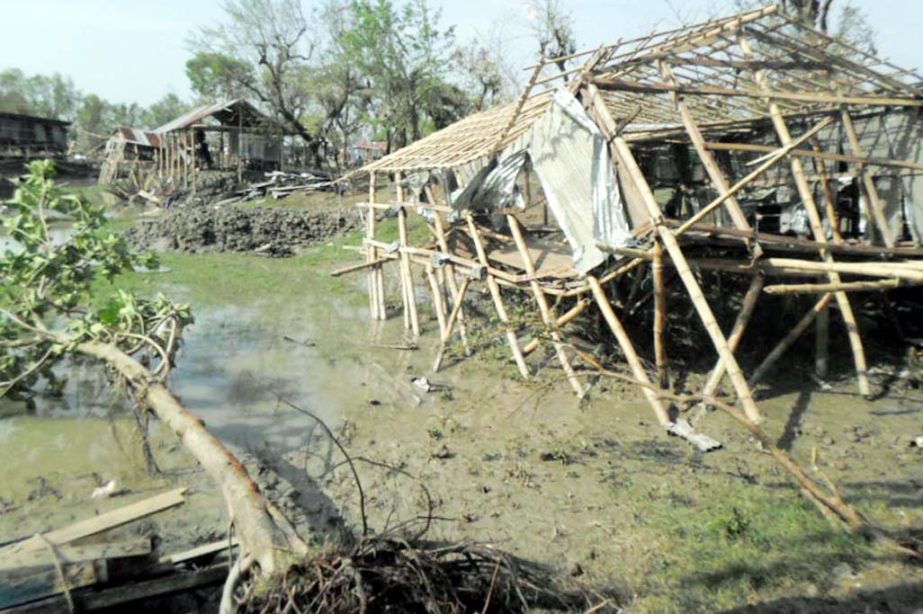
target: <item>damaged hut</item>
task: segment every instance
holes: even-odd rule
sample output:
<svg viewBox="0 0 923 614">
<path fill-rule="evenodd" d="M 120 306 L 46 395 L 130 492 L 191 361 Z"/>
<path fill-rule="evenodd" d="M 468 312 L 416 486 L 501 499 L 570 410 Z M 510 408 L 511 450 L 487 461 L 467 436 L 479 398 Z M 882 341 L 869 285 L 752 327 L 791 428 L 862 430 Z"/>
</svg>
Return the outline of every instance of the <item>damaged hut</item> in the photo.
<svg viewBox="0 0 923 614">
<path fill-rule="evenodd" d="M 140 189 L 151 181 L 171 186 L 174 190 L 196 188 L 201 171 L 223 171 L 241 176 L 247 170 L 270 171 L 281 166 L 283 134 L 271 119 L 246 100 L 238 99 L 199 107 L 151 131 L 123 128 L 117 129 L 106 144 L 106 157 L 99 176 L 100 184 L 111 184 L 119 180 L 127 180 Z"/>
<path fill-rule="evenodd" d="M 714 365 L 701 390 L 685 397 L 715 404 L 719 397 L 735 402 L 752 425 L 762 420 L 752 389 L 805 331 L 817 324 L 817 371 L 827 369 L 828 308 L 835 305 L 849 341 L 859 392 L 870 395 L 867 358 L 853 303 L 857 294 L 923 283 L 923 194 L 919 76 L 787 18 L 775 5 L 622 42 L 567 57 L 583 64 L 564 73 L 546 74 L 554 59 L 536 65 L 528 87 L 517 102 L 479 113 L 359 169 L 370 177 L 364 264 L 349 268 L 368 272 L 371 317 L 386 318 L 383 266 L 398 264 L 405 327 L 420 334 L 417 280 L 429 289 L 442 343 L 433 368 L 438 369 L 456 333 L 465 342 L 466 309 L 474 284 L 485 284 L 512 357 L 524 378 L 534 371 L 528 355 L 546 342 L 577 395 L 585 394 L 589 374 L 599 374 L 601 364 L 566 338 L 565 325 L 591 309 L 615 338 L 628 368 L 627 378 L 639 386 L 662 427 L 687 437 L 692 430 L 680 414 L 694 404 L 674 406 L 668 353 L 673 323 L 667 299 L 683 299 L 714 355 Z M 774 295 L 809 295 L 810 308 L 793 317 L 759 360 L 742 363 L 739 347 L 757 302 Z M 415 211 L 425 217 L 432 236 L 425 245 L 410 244 L 407 216 Z M 542 324 L 529 332 L 511 317 L 511 303 L 533 305 Z M 375 235 L 379 219 L 396 214 L 401 238 L 391 244 Z M 724 279 L 741 289 L 738 303 L 721 296 L 705 279 Z M 637 317 L 630 335 L 625 323 L 644 300 L 652 319 L 639 334 Z M 393 202 L 377 202 L 375 185 L 392 176 L 397 190 Z M 734 396 L 720 397 L 720 386 L 726 376 Z M 712 444 L 694 435 L 690 439 L 706 448 Z"/>
<path fill-rule="evenodd" d="M 14 113 L 0 112 L 0 159 L 33 159 L 50 157 L 59 158 L 66 155 L 68 147 L 67 132 L 71 122 L 55 119 Z"/>
</svg>

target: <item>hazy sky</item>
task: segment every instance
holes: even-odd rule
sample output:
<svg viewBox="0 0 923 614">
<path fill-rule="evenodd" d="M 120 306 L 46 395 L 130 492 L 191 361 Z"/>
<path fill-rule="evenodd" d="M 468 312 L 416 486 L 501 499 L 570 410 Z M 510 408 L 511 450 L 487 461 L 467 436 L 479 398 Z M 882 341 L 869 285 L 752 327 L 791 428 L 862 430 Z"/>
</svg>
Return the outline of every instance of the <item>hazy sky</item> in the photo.
<svg viewBox="0 0 923 614">
<path fill-rule="evenodd" d="M 96 93 L 115 102 L 137 102 L 147 105 L 171 91 L 183 97 L 191 96 L 183 68 L 189 56 L 186 41 L 199 25 L 215 24 L 221 17 L 220 0 L 0 0 L 4 26 L 0 41 L 0 69 L 17 67 L 28 73 L 62 73 L 71 76 L 80 90 Z M 672 27 L 682 22 L 733 12 L 733 0 L 560 0 L 574 14 L 577 34 L 581 49 L 649 32 L 652 28 Z M 433 5 L 442 7 L 442 25 L 456 25 L 459 40 L 500 33 L 510 41 L 508 48 L 513 64 L 526 65 L 534 48 L 529 38 L 524 0 L 430 0 Z M 923 2 L 919 0 L 856 0 L 876 32 L 881 54 L 899 64 L 915 68 L 923 65 Z M 315 4 L 305 0 L 306 11 Z"/>
</svg>

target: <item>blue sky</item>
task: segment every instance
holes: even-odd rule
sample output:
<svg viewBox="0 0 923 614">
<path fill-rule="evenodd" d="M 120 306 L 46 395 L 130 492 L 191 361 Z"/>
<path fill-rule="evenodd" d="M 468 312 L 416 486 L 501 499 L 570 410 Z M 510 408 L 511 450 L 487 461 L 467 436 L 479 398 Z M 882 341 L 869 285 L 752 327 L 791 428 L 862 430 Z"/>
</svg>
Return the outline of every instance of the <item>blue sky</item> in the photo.
<svg viewBox="0 0 923 614">
<path fill-rule="evenodd" d="M 4 26 L 0 41 L 0 68 L 20 68 L 28 73 L 61 73 L 72 76 L 78 88 L 117 102 L 137 102 L 146 105 L 171 92 L 187 98 L 190 94 L 183 67 L 189 56 L 186 41 L 199 25 L 215 24 L 222 17 L 219 0 L 0 0 Z M 580 47 L 592 47 L 622 37 L 630 37 L 679 24 L 681 20 L 694 20 L 734 12 L 733 0 L 561 0 L 562 5 L 573 12 Z M 532 44 L 528 37 L 524 0 L 431 0 L 432 4 L 442 8 L 442 25 L 456 25 L 458 39 L 501 34 L 510 42 L 507 47 L 512 64 L 525 65 L 531 60 Z M 877 32 L 881 54 L 899 64 L 914 68 L 923 66 L 923 45 L 919 25 L 923 20 L 923 3 L 918 0 L 855 0 Z"/>
</svg>

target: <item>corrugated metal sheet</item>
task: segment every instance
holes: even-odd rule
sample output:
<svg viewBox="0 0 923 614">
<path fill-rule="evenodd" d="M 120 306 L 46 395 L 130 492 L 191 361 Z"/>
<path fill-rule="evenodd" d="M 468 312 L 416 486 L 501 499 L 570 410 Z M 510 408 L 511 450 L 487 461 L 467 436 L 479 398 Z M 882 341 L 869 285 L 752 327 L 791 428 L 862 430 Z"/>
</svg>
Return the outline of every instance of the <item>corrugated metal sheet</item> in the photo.
<svg viewBox="0 0 923 614">
<path fill-rule="evenodd" d="M 161 144 L 160 136 L 154 132 L 141 130 L 128 127 L 120 127 L 115 131 L 115 135 L 126 142 L 152 148 L 159 148 Z"/>
<path fill-rule="evenodd" d="M 266 119 L 264 115 L 250 103 L 243 99 L 236 99 L 198 107 L 155 129 L 156 133 L 165 133 L 183 129 L 202 122 L 205 118 L 214 117 L 222 124 L 233 125 L 239 123 L 248 127 L 261 123 Z"/>
</svg>

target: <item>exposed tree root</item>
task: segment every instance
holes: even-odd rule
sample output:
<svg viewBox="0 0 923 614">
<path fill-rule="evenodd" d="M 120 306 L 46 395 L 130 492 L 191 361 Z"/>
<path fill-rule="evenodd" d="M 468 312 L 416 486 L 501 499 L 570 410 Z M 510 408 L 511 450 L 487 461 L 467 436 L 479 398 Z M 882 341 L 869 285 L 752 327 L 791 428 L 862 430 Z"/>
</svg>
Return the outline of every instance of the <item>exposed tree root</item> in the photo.
<svg viewBox="0 0 923 614">
<path fill-rule="evenodd" d="M 584 610 L 605 599 L 598 596 L 564 591 L 554 582 L 552 573 L 539 565 L 527 562 L 489 548 L 460 543 L 453 544 L 424 541 L 411 542 L 391 537 L 368 537 L 349 550 L 328 549 L 309 561 L 292 567 L 273 588 L 250 586 L 236 599 L 241 610 L 265 612 L 406 612 L 410 613 L 525 612 L 540 608 L 552 610 Z"/>
</svg>

